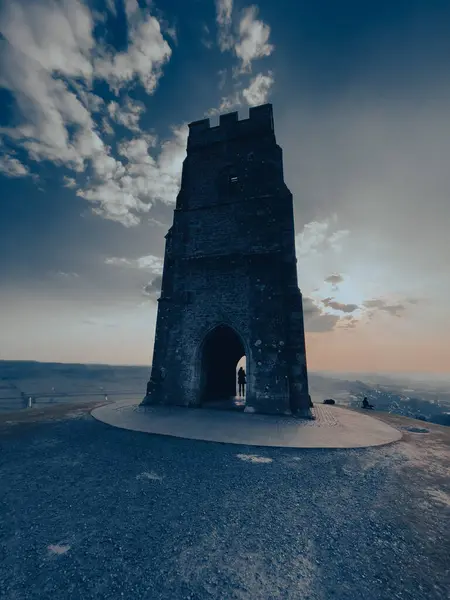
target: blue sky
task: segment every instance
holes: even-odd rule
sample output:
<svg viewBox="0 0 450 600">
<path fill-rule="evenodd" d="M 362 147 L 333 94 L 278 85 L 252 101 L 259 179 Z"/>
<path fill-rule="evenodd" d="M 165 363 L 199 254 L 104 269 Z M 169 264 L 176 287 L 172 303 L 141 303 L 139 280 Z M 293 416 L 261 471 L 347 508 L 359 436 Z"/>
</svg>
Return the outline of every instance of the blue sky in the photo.
<svg viewBox="0 0 450 600">
<path fill-rule="evenodd" d="M 0 358 L 141 364 L 150 363 L 165 234 L 171 222 L 190 121 L 235 110 L 245 119 L 249 106 L 273 102 L 277 140 L 284 150 L 286 182 L 294 194 L 299 280 L 304 295 L 309 363 L 313 369 L 450 372 L 448 297 L 450 282 L 448 271 L 450 211 L 449 189 L 450 3 L 441 1 L 262 1 L 255 4 L 226 0 L 159 1 L 1 0 L 0 13 Z"/>
</svg>

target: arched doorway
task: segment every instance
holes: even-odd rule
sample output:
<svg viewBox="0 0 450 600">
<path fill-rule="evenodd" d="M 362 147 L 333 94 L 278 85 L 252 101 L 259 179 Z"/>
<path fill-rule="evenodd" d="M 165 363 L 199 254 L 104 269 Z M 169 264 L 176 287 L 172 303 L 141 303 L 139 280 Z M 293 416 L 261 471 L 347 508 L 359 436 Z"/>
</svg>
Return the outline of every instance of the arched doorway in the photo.
<svg viewBox="0 0 450 600">
<path fill-rule="evenodd" d="M 241 339 L 234 329 L 226 325 L 219 325 L 207 334 L 203 342 L 201 350 L 201 387 L 200 396 L 201 404 L 205 404 L 220 401 L 227 401 L 236 397 L 237 389 L 236 371 L 238 364 L 245 355 L 245 349 Z"/>
</svg>

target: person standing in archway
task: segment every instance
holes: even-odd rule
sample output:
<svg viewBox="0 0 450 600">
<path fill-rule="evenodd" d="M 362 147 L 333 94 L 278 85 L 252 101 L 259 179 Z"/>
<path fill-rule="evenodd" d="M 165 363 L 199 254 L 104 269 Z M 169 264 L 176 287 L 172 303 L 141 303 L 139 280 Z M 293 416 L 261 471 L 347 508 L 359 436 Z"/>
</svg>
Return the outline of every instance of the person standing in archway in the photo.
<svg viewBox="0 0 450 600">
<path fill-rule="evenodd" d="M 246 373 L 242 366 L 241 366 L 238 371 L 238 376 L 239 396 L 244 398 L 245 394 L 246 376 Z"/>
</svg>

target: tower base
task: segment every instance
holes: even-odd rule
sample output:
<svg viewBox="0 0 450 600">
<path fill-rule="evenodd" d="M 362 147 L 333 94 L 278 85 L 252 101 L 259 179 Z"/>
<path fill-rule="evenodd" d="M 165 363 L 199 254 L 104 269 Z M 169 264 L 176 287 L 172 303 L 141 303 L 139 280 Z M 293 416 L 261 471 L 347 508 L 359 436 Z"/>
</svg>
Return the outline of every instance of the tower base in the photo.
<svg viewBox="0 0 450 600">
<path fill-rule="evenodd" d="M 152 402 L 152 399 L 150 395 L 146 395 L 143 399 L 140 404 L 140 406 L 149 406 L 156 403 Z"/>
<path fill-rule="evenodd" d="M 314 420 L 315 418 L 312 412 L 313 404 L 311 398 L 309 394 L 302 394 L 297 396 L 291 400 L 291 408 L 293 416 L 297 418 L 301 418 L 305 419 Z"/>
<path fill-rule="evenodd" d="M 285 415 L 289 414 L 296 418 L 303 419 L 314 420 L 315 418 L 312 412 L 313 403 L 312 402 L 309 394 L 305 394 L 296 397 L 294 404 L 291 400 L 291 410 L 284 413 Z M 147 389 L 147 393 L 141 402 L 139 406 L 151 406 L 164 405 L 165 403 L 157 400 L 156 394 L 152 393 L 151 389 Z M 254 407 L 249 405 L 244 410 L 245 413 L 256 414 L 268 414 L 279 415 L 280 411 L 274 411 L 261 409 L 262 407 L 258 411 L 258 407 Z M 179 406 L 194 407 L 191 405 L 181 403 L 173 405 Z"/>
</svg>

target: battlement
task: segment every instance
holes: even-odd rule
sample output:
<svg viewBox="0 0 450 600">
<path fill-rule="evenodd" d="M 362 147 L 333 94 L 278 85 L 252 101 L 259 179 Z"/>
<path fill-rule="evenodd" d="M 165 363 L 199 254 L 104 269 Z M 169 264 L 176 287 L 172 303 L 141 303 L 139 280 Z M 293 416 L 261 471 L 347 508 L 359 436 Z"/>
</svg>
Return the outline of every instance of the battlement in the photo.
<svg viewBox="0 0 450 600">
<path fill-rule="evenodd" d="M 272 104 L 266 104 L 259 106 L 249 108 L 249 119 L 238 120 L 238 112 L 227 113 L 219 116 L 219 125 L 211 127 L 209 118 L 189 123 L 188 151 L 193 148 L 205 146 L 215 143 L 245 136 L 254 135 L 274 134 L 274 129 Z"/>
</svg>

